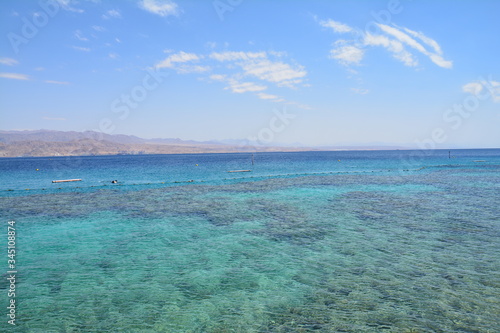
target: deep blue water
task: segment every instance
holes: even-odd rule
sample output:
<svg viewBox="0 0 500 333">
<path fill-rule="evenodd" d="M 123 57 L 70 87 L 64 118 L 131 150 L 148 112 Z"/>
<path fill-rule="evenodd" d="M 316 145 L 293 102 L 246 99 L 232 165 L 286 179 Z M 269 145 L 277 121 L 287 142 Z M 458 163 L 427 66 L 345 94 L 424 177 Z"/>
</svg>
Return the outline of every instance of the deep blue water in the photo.
<svg viewBox="0 0 500 333">
<path fill-rule="evenodd" d="M 0 191 L 10 190 L 33 191 L 67 190 L 73 188 L 85 188 L 111 185 L 112 180 L 119 180 L 118 186 L 132 186 L 148 184 L 173 184 L 192 181 L 198 183 L 223 184 L 230 180 L 252 180 L 265 178 L 337 173 L 347 173 L 396 172 L 403 174 L 404 170 L 417 171 L 423 167 L 433 168 L 452 167 L 471 167 L 495 165 L 499 163 L 499 150 L 491 149 L 482 150 L 453 150 L 450 160 L 448 150 L 420 151 L 350 151 L 328 152 L 266 153 L 255 153 L 252 166 L 252 153 L 230 154 L 146 155 L 32 158 L 5 158 L 0 161 Z M 83 182 L 51 184 L 52 180 L 77 178 Z M 251 169 L 252 173 L 229 173 L 226 171 Z M 478 160 L 488 160 L 484 162 L 474 162 Z"/>
<path fill-rule="evenodd" d="M 1 331 L 28 332 L 497 332 L 500 325 L 500 149 L 470 150 L 437 151 L 392 151 L 261 153 L 247 154 L 158 155 L 90 157 L 0 158 L 0 211 L 6 232 L 8 220 L 16 221 L 17 326 L 7 325 L 7 315 L 0 324 Z M 8 304 L 7 258 L 5 254 L 0 305 L 4 310 Z M 81 178 L 81 182 L 52 184 L 51 180 Z M 230 173 L 226 171 L 248 169 L 252 172 Z M 8 245 L 5 231 L 3 243 Z"/>
</svg>

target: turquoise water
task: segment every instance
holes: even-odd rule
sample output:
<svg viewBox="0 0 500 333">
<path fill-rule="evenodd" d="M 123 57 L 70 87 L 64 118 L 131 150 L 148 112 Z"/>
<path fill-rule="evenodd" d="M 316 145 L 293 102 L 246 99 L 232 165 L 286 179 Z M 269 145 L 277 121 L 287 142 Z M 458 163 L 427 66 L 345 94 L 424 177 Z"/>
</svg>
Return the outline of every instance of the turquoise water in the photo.
<svg viewBox="0 0 500 333">
<path fill-rule="evenodd" d="M 500 322 L 500 150 L 456 150 L 450 160 L 447 152 L 334 152 L 255 154 L 253 166 L 249 154 L 90 157 L 69 159 L 25 158 L 0 160 L 0 211 L 6 231 L 7 220 L 16 220 L 17 326 L 8 325 L 5 314 L 0 325 L 1 331 L 32 332 L 497 332 Z M 2 272 L 0 307 L 7 309 L 6 263 Z M 80 183 L 51 184 L 51 179 L 82 178 Z M 252 169 L 249 173 L 227 174 L 227 170 Z"/>
</svg>

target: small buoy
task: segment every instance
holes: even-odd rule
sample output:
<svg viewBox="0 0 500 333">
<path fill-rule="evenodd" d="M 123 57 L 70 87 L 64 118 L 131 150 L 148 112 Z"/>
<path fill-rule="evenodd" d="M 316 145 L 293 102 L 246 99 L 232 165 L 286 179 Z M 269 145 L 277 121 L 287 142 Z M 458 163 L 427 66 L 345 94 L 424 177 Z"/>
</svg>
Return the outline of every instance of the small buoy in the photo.
<svg viewBox="0 0 500 333">
<path fill-rule="evenodd" d="M 339 158 L 338 162 L 342 161 L 340 160 Z"/>
<path fill-rule="evenodd" d="M 39 169 L 36 169 L 36 171 L 39 171 Z"/>
<path fill-rule="evenodd" d="M 198 164 L 195 165 L 198 166 Z"/>
<path fill-rule="evenodd" d="M 114 184 L 117 183 L 117 180 L 113 180 L 113 181 L 110 182 Z"/>
</svg>

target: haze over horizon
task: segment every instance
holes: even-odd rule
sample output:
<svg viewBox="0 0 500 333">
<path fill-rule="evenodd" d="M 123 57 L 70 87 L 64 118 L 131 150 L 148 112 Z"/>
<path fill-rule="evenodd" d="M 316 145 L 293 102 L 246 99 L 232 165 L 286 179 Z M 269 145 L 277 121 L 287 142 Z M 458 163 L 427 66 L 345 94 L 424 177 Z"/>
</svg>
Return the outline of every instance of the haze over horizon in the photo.
<svg viewBox="0 0 500 333">
<path fill-rule="evenodd" d="M 124 134 L 147 138 L 176 138 L 201 141 L 236 139 L 256 140 L 264 144 L 343 145 L 383 144 L 429 148 L 468 147 L 497 149 L 500 145 L 500 69 L 497 58 L 500 50 L 498 41 L 500 2 L 496 1 L 338 1 L 238 1 L 132 0 L 128 1 L 70 0 L 43 0 L 39 1 L 1 1 L 0 6 L 1 19 L 0 60 L 0 130 L 18 130 L 99 131 L 109 134 Z"/>
</svg>

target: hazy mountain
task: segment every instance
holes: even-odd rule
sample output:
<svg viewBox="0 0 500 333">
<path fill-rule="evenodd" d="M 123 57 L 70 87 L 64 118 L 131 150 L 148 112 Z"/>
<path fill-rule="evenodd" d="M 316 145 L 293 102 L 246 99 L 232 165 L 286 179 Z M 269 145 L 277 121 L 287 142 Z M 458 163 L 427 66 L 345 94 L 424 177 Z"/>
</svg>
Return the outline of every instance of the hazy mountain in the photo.
<svg viewBox="0 0 500 333">
<path fill-rule="evenodd" d="M 69 132 L 42 130 L 35 131 L 0 131 L 0 157 L 35 156 L 63 156 L 96 155 L 137 154 L 165 154 L 188 153 L 217 153 L 265 151 L 301 151 L 310 149 L 287 147 L 263 147 L 246 144 L 233 145 L 214 142 L 201 142 L 176 139 L 143 139 L 135 136 L 123 135 L 109 135 L 91 131 L 81 132 Z"/>
<path fill-rule="evenodd" d="M 112 135 L 90 131 L 81 132 L 71 131 L 37 130 L 33 131 L 0 131 L 0 142 L 6 143 L 8 144 L 13 142 L 28 141 L 59 142 L 65 142 L 88 139 L 126 144 L 137 143 L 144 143 L 145 140 L 135 136 L 118 134 L 116 135 Z"/>
<path fill-rule="evenodd" d="M 217 153 L 242 152 L 306 151 L 317 150 L 385 150 L 408 149 L 408 147 L 385 144 L 353 145 L 309 147 L 304 146 L 299 143 L 293 144 L 283 144 L 265 145 L 247 140 L 206 141 L 202 142 L 175 138 L 165 138 L 145 139 L 130 135 L 117 134 L 113 135 L 91 131 L 80 132 L 72 131 L 36 130 L 34 131 L 0 131 L 0 157 L 35 156 L 61 156 L 94 155 L 139 154 L 164 154 L 187 153 Z"/>
</svg>

